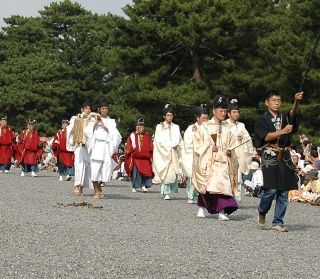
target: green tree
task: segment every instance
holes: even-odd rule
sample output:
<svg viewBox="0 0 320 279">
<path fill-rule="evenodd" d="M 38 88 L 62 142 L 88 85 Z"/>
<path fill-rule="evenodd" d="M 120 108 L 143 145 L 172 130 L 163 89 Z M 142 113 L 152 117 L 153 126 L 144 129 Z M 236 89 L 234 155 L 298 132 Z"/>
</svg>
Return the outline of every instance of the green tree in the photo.
<svg viewBox="0 0 320 279">
<path fill-rule="evenodd" d="M 63 118 L 67 118 L 78 111 L 81 103 L 88 98 L 93 101 L 103 94 L 105 86 L 105 67 L 100 63 L 107 34 L 105 30 L 105 16 L 94 15 L 82 8 L 79 4 L 68 1 L 53 3 L 40 12 L 40 17 L 26 18 L 16 16 L 6 19 L 7 26 L 1 34 L 0 73 L 0 91 L 1 109 L 7 111 L 15 127 L 19 129 L 25 126 L 27 119 L 32 117 L 38 120 L 40 131 L 49 134 L 53 134 Z"/>
</svg>

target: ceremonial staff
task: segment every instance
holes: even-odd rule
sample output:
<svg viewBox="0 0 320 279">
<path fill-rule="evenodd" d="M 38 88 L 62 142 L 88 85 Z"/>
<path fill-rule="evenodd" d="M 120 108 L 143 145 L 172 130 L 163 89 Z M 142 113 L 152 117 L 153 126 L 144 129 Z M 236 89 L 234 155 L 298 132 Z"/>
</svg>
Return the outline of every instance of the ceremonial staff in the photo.
<svg viewBox="0 0 320 279">
<path fill-rule="evenodd" d="M 303 77 L 302 81 L 300 85 L 298 93 L 299 92 L 301 92 L 303 88 L 304 83 L 307 77 L 308 73 L 310 70 L 310 66 L 316 50 L 320 39 L 320 28 L 319 31 L 317 35 L 313 50 L 313 51 L 310 57 L 309 58 L 308 65 L 307 63 L 307 68 Z"/>
</svg>

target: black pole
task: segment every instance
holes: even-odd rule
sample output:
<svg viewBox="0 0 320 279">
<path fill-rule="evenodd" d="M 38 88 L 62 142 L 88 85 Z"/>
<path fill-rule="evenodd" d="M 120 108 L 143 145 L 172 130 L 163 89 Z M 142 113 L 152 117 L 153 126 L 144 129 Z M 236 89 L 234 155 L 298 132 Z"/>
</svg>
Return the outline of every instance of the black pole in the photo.
<svg viewBox="0 0 320 279">
<path fill-rule="evenodd" d="M 313 51 L 310 57 L 309 58 L 308 65 L 307 63 L 307 68 L 303 77 L 302 81 L 300 85 L 298 93 L 299 91 L 300 93 L 303 89 L 304 83 L 307 77 L 308 73 L 310 70 L 310 66 L 316 50 L 320 39 L 320 28 L 319 31 L 317 35 L 313 50 Z"/>
</svg>

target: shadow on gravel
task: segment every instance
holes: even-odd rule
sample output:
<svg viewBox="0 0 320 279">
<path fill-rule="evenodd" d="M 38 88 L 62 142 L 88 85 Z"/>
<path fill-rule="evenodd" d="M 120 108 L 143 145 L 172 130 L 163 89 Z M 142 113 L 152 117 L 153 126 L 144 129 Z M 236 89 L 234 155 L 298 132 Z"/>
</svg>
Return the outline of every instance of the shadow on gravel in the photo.
<svg viewBox="0 0 320 279">
<path fill-rule="evenodd" d="M 132 197 L 126 196 L 119 194 L 107 194 L 109 193 L 105 194 L 104 198 L 102 199 L 107 199 L 111 200 L 109 199 L 120 200 L 141 200 L 141 198 L 136 197 Z"/>
<path fill-rule="evenodd" d="M 317 226 L 309 224 L 289 224 L 291 225 L 287 225 L 287 226 L 290 232 L 291 231 L 307 231 L 311 229 L 319 229 L 319 226 Z"/>
<path fill-rule="evenodd" d="M 241 205 L 239 208 L 239 210 L 248 209 L 257 209 L 258 205 L 252 206 L 245 206 Z"/>
<path fill-rule="evenodd" d="M 238 215 L 231 215 L 231 217 L 230 217 L 232 221 L 241 221 L 249 219 L 252 219 L 253 217 L 252 215 L 246 214 L 240 214 Z"/>
<path fill-rule="evenodd" d="M 128 187 L 128 185 L 122 184 L 108 184 L 101 187 L 104 188 L 124 188 Z"/>
</svg>

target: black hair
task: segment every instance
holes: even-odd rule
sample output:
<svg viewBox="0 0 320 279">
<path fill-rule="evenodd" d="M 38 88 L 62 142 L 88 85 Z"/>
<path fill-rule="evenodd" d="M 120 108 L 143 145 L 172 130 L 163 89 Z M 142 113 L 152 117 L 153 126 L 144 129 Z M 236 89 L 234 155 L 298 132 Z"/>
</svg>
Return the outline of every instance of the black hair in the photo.
<svg viewBox="0 0 320 279">
<path fill-rule="evenodd" d="M 270 90 L 266 92 L 265 95 L 265 100 L 269 100 L 272 96 L 277 96 L 281 97 L 280 93 L 278 91 L 274 90 Z"/>
</svg>

